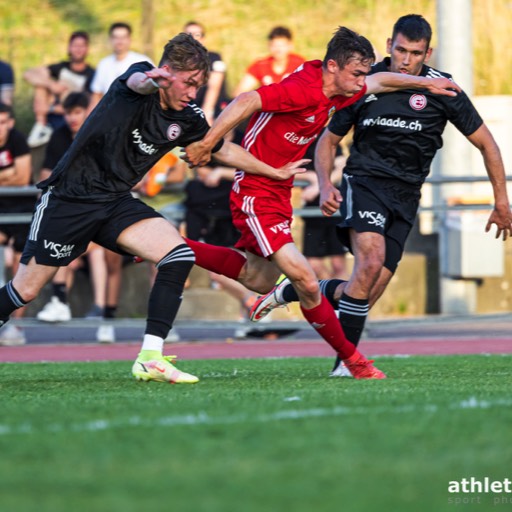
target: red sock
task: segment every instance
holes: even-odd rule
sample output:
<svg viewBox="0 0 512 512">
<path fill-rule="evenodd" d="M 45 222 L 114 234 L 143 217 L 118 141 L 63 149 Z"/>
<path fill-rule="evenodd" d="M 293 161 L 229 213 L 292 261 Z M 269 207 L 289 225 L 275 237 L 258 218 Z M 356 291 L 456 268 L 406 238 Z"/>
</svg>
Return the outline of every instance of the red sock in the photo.
<svg viewBox="0 0 512 512">
<path fill-rule="evenodd" d="M 341 359 L 346 359 L 354 354 L 356 348 L 346 337 L 340 324 L 333 308 L 323 294 L 321 296 L 321 303 L 313 309 L 304 309 L 301 305 L 301 309 L 305 318 L 315 329 L 335 350 Z"/>
<path fill-rule="evenodd" d="M 246 262 L 246 258 L 238 252 L 232 249 L 224 247 L 216 246 L 209 244 L 192 240 L 185 238 L 187 243 L 193 251 L 196 259 L 195 264 L 205 269 L 225 276 L 232 279 L 237 279 L 242 269 Z"/>
</svg>

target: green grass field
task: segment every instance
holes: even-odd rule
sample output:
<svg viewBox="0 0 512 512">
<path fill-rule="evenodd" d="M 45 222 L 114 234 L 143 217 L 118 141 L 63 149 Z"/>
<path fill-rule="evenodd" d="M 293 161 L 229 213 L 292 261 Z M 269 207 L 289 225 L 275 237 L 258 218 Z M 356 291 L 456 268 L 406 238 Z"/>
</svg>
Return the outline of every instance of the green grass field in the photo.
<svg viewBox="0 0 512 512">
<path fill-rule="evenodd" d="M 499 480 L 512 477 L 511 461 L 512 387 L 511 356 L 455 356 L 439 357 L 381 358 L 378 365 L 392 377 L 385 381 L 358 381 L 325 377 L 332 361 L 324 359 L 220 360 L 182 362 L 179 368 L 198 374 L 203 380 L 193 387 L 131 381 L 129 373 L 131 362 L 91 363 L 3 364 L 0 370 L 0 511 L 5 512 L 117 511 L 177 510 L 185 512 L 328 511 L 391 511 L 506 510 L 512 506 L 511 494 L 449 495 L 448 482 L 472 477 Z M 474 504 L 455 504 L 455 499 L 473 500 Z M 493 505 L 497 495 L 502 501 Z"/>
</svg>

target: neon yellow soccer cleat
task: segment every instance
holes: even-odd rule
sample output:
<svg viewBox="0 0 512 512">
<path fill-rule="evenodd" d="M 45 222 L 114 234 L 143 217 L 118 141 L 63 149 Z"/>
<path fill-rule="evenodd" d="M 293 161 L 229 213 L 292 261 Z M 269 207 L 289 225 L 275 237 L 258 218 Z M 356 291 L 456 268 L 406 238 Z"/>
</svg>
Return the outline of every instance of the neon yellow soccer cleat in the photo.
<svg viewBox="0 0 512 512">
<path fill-rule="evenodd" d="M 173 384 L 191 384 L 196 383 L 200 380 L 195 376 L 178 370 L 173 364 L 178 356 L 164 356 L 156 351 L 141 351 L 138 356 L 132 368 L 132 374 L 137 380 L 146 381 L 152 380 L 162 382 L 167 382 Z"/>
</svg>

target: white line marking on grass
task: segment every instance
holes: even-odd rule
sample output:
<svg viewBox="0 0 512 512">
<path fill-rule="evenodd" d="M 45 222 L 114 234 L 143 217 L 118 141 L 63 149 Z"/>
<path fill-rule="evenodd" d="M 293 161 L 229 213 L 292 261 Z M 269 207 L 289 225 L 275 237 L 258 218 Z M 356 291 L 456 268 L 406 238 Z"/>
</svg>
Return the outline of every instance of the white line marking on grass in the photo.
<svg viewBox="0 0 512 512">
<path fill-rule="evenodd" d="M 286 420 L 293 420 L 350 415 L 360 415 L 390 413 L 417 413 L 422 412 L 435 413 L 447 410 L 486 409 L 498 407 L 512 407 L 512 399 L 498 399 L 492 400 L 480 399 L 473 396 L 464 400 L 449 404 L 426 404 L 422 406 L 408 405 L 366 407 L 362 406 L 336 406 L 331 408 L 291 409 L 265 414 L 252 415 L 248 414 L 242 414 L 226 416 L 211 416 L 205 412 L 194 414 L 167 416 L 150 420 L 140 416 L 134 416 L 121 420 L 113 420 L 99 419 L 83 423 L 71 424 L 49 424 L 45 426 L 38 426 L 25 422 L 18 425 L 10 425 L 0 424 L 0 436 L 27 434 L 37 435 L 47 433 L 86 432 L 96 432 L 131 427 L 139 427 L 148 428 L 156 426 L 167 427 L 215 425 L 226 425 L 246 423 L 267 423 Z"/>
</svg>

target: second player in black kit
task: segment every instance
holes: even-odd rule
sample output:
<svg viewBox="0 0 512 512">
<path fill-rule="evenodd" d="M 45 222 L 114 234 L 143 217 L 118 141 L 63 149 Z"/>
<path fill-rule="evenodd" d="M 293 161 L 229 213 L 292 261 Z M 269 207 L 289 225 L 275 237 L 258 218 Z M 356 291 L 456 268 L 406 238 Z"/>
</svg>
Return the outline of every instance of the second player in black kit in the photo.
<svg viewBox="0 0 512 512">
<path fill-rule="evenodd" d="M 487 127 L 467 96 L 463 91 L 452 97 L 431 94 L 426 90 L 403 90 L 390 93 L 367 95 L 345 109 L 336 112 L 318 142 L 315 157 L 315 164 L 321 192 L 320 205 L 324 214 L 331 217 L 339 208 L 342 219 L 337 228 L 340 239 L 354 254 L 354 268 L 348 282 L 333 280 L 325 284 L 325 294 L 335 309 L 339 310 L 339 319 L 347 338 L 356 346 L 359 342 L 369 310 L 386 289 L 402 256 L 405 243 L 415 220 L 419 204 L 421 187 L 428 175 L 433 157 L 442 144 L 442 133 L 449 120 L 481 153 L 493 190 L 495 204 L 486 226 L 487 232 L 494 223 L 497 228 L 496 236 L 505 239 L 511 234 L 512 216 L 506 188 L 505 172 L 499 149 Z M 430 25 L 421 15 L 410 14 L 399 18 L 387 43 L 388 58 L 372 67 L 371 74 L 383 71 L 435 78 L 451 76 L 425 65 L 432 52 L 430 45 L 432 33 Z M 353 125 L 354 139 L 344 171 L 340 191 L 333 187 L 329 179 L 333 166 L 335 149 Z M 288 285 L 282 292 L 283 302 L 296 301 L 296 294 Z M 349 376 L 338 359 L 332 375 Z"/>
<path fill-rule="evenodd" d="M 339 207 L 343 221 L 338 225 L 340 238 L 347 247 L 351 246 L 348 230 L 342 228 L 352 227 L 357 231 L 364 230 L 380 233 L 386 237 L 386 258 L 383 265 L 394 273 L 401 258 L 406 239 L 415 221 L 421 195 L 421 187 L 430 171 L 431 163 L 438 149 L 442 148 L 442 134 L 448 121 L 454 124 L 463 135 L 467 136 L 475 132 L 484 122 L 465 93 L 461 92 L 455 98 L 431 94 L 427 91 L 404 90 L 388 94 L 369 95 L 347 108 L 335 113 L 328 127 L 329 131 L 339 137 L 344 137 L 354 126 L 354 139 L 343 174 L 341 193 L 344 200 Z M 440 72 L 424 64 L 419 76 L 452 78 L 449 74 Z M 390 60 L 388 56 L 381 62 L 373 66 L 370 74 L 389 70 Z"/>
<path fill-rule="evenodd" d="M 22 264 L 13 279 L 0 289 L 0 325 L 5 322 L 13 311 L 31 301 L 55 274 L 59 266 L 64 266 L 84 252 L 91 240 L 118 253 L 137 255 L 156 264 L 158 271 L 149 299 L 147 322 L 141 351 L 132 368 L 132 373 L 137 379 L 179 383 L 193 383 L 198 381 L 197 377 L 176 369 L 171 360 L 162 355 L 163 342 L 171 327 L 179 307 L 185 281 L 195 260 L 194 254 L 174 227 L 157 212 L 131 195 L 130 191 L 159 159 L 174 147 L 187 145 L 202 138 L 209 128 L 202 111 L 193 103 L 198 90 L 207 80 L 209 67 L 207 50 L 188 34 L 180 34 L 166 44 L 159 67 L 155 68 L 148 62 L 135 63 L 125 74 L 118 78 L 78 132 L 71 146 L 59 162 L 48 179 L 38 184 L 43 193 L 36 207 L 27 243 L 22 256 Z M 226 165 L 284 179 L 298 172 L 293 165 L 278 171 L 259 161 L 240 147 L 221 140 L 215 147 L 215 158 Z"/>
</svg>

